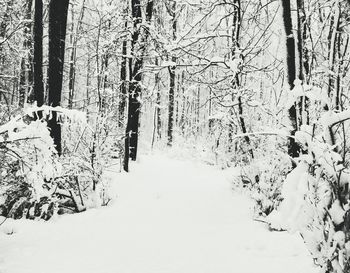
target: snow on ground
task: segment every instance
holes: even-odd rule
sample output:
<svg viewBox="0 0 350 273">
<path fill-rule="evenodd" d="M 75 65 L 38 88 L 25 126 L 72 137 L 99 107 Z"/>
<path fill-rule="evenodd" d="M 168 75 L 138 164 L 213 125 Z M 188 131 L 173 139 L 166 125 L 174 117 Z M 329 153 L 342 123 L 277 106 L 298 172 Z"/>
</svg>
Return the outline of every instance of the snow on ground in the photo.
<svg viewBox="0 0 350 273">
<path fill-rule="evenodd" d="M 94 209 L 80 214 L 63 216 L 46 223 L 30 221 L 7 221 L 0 229 L 10 231 L 14 228 L 14 234 L 10 235 L 0 232 L 0 273 L 154 273 L 281 273 L 314 273 L 318 271 L 299 236 L 281 232 L 269 232 L 264 224 L 252 220 L 252 202 L 245 197 L 233 192 L 230 183 L 223 172 L 212 167 L 187 161 L 181 161 L 157 155 L 142 156 L 140 163 L 132 165 L 132 172 L 128 174 L 115 174 L 114 182 L 119 196 L 111 206 L 100 209 Z"/>
</svg>

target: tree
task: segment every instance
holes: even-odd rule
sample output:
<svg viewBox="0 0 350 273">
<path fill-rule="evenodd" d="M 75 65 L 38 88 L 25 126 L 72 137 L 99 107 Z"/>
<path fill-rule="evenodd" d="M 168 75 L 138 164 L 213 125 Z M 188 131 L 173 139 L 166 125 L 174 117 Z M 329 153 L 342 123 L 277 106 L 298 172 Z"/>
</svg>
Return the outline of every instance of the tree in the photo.
<svg viewBox="0 0 350 273">
<path fill-rule="evenodd" d="M 174 97 L 175 89 L 176 67 L 176 57 L 172 55 L 171 60 L 171 66 L 169 66 L 169 74 L 170 78 L 169 93 L 168 115 L 168 146 L 171 146 L 173 141 L 174 118 Z M 176 13 L 176 0 L 173 0 L 168 9 L 168 11 L 171 16 L 172 20 L 171 19 L 172 31 L 172 38 L 174 42 L 176 39 L 177 24 Z"/>
<path fill-rule="evenodd" d="M 241 12 L 242 14 L 241 7 L 241 0 L 235 0 L 234 3 L 235 4 L 233 16 L 234 22 L 232 34 L 232 58 L 233 62 L 236 58 L 243 58 L 240 55 L 240 41 L 239 43 L 241 28 Z M 243 114 L 243 108 L 242 97 L 240 93 L 238 96 L 238 105 L 239 121 L 242 132 L 245 134 L 247 133 L 247 129 L 245 121 Z M 234 79 L 232 83 L 234 89 L 239 89 L 240 85 L 239 68 L 234 76 Z M 247 135 L 244 138 L 248 146 L 251 144 L 250 139 Z M 254 158 L 252 147 L 248 147 L 251 157 Z"/>
<path fill-rule="evenodd" d="M 53 107 L 61 106 L 61 101 L 63 73 L 63 69 L 65 50 L 65 43 L 69 0 L 51 0 L 49 6 L 49 57 L 48 80 L 48 104 Z M 61 137 L 61 125 L 56 111 L 52 111 L 52 118 L 48 121 L 48 125 L 58 153 L 60 156 L 62 152 Z"/>
<path fill-rule="evenodd" d="M 0 40 L 2 41 L 6 41 L 6 37 L 8 30 L 8 26 L 10 22 L 11 14 L 13 10 L 14 2 L 14 0 L 10 0 L 5 2 L 5 9 L 3 17 L 1 18 L 0 27 Z M 4 46 L 4 42 L 0 42 L 0 70 L 1 74 L 4 72 L 5 60 Z M 0 102 L 2 98 L 6 101 L 8 101 L 7 97 L 6 97 L 5 93 L 1 92 L 0 93 Z M 0 83 L 3 84 L 3 82 Z"/>
<path fill-rule="evenodd" d="M 75 91 L 76 69 L 77 50 L 77 46 L 79 33 L 81 29 L 81 25 L 84 17 L 85 5 L 86 0 L 83 0 L 82 6 L 79 15 L 76 25 L 75 29 L 74 26 L 74 9 L 73 4 L 71 10 L 72 19 L 70 32 L 70 39 L 71 51 L 70 55 L 69 74 L 69 85 L 68 108 L 72 109 L 73 108 L 73 104 Z"/>
<path fill-rule="evenodd" d="M 122 58 L 120 74 L 121 86 L 120 84 L 120 89 L 119 116 L 119 127 L 121 127 L 124 125 L 125 113 L 127 94 L 127 52 L 128 42 L 127 37 L 128 37 L 126 33 L 127 31 L 127 22 L 125 22 L 125 37 L 122 43 Z M 124 12 L 127 13 L 127 10 Z"/>
<path fill-rule="evenodd" d="M 283 24 L 286 37 L 286 61 L 287 81 L 291 91 L 294 87 L 294 82 L 296 77 L 295 40 L 293 32 L 293 29 L 291 13 L 291 7 L 290 0 L 281 0 L 283 16 Z M 293 158 L 298 156 L 300 152 L 300 147 L 296 141 L 294 137 L 297 130 L 298 130 L 297 111 L 295 103 L 289 110 L 289 117 L 292 124 L 291 136 L 288 142 L 288 154 Z"/>
<path fill-rule="evenodd" d="M 298 76 L 301 81 L 303 81 L 308 82 L 309 76 L 309 68 L 308 51 L 306 47 L 305 46 L 305 42 L 307 39 L 307 28 L 308 28 L 307 24 L 305 8 L 304 0 L 297 0 L 297 7 L 298 29 L 298 33 L 297 31 L 298 40 L 297 44 L 298 54 L 299 59 L 298 60 Z"/>
<path fill-rule="evenodd" d="M 43 73 L 42 67 L 43 61 L 43 21 L 42 23 L 43 15 L 43 4 L 42 0 L 35 0 L 34 24 L 33 33 L 34 31 L 34 46 L 33 69 L 34 73 L 33 78 L 33 100 L 36 101 L 38 108 L 44 104 L 44 96 Z"/>
<path fill-rule="evenodd" d="M 31 36 L 32 30 L 32 6 L 33 0 L 27 0 L 25 4 L 25 8 L 26 12 L 25 17 L 26 21 L 24 25 L 24 43 L 23 41 L 24 55 L 21 61 L 21 67 L 19 87 L 19 106 L 22 107 L 27 100 L 31 90 L 33 74 L 32 71 L 32 34 Z"/>
<path fill-rule="evenodd" d="M 133 64 L 129 62 L 130 74 L 129 96 L 128 107 L 128 114 L 126 130 L 125 143 L 124 170 L 129 171 L 129 159 L 135 161 L 137 157 L 138 141 L 139 123 L 141 103 L 140 102 L 141 89 L 142 71 L 147 44 L 146 44 L 149 34 L 149 30 L 147 26 L 143 26 L 141 30 L 142 19 L 141 4 L 140 0 L 132 0 L 132 6 L 133 28 L 131 50 L 133 54 Z M 146 12 L 145 17 L 148 24 L 151 22 L 153 9 L 153 0 L 148 0 L 146 7 Z M 140 45 L 137 53 L 136 50 L 136 46 L 139 41 Z"/>
</svg>

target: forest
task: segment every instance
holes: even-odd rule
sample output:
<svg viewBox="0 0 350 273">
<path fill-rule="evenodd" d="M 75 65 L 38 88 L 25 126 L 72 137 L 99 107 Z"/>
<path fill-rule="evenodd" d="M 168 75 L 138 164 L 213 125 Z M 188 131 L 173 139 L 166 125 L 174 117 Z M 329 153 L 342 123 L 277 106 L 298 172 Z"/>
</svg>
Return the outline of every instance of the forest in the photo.
<svg viewBox="0 0 350 273">
<path fill-rule="evenodd" d="M 350 0 L 26 0 L 0 0 L 0 272 L 9 273 L 35 272 L 178 273 L 280 272 L 301 273 L 350 273 Z"/>
</svg>

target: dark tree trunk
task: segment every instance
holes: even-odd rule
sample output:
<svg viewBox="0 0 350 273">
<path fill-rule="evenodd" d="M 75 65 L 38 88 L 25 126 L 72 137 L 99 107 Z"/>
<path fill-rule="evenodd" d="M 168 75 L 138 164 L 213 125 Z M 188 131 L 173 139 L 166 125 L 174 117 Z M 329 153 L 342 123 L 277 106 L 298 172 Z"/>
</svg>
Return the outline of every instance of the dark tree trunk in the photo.
<svg viewBox="0 0 350 273">
<path fill-rule="evenodd" d="M 161 72 L 157 72 L 155 75 L 155 84 L 157 92 L 156 97 L 156 119 L 157 135 L 157 139 L 160 140 L 162 135 L 161 132 L 162 127 L 161 116 L 161 95 L 160 82 L 160 78 L 159 73 Z M 157 67 L 159 64 L 158 58 L 157 57 L 155 63 Z"/>
<path fill-rule="evenodd" d="M 44 95 L 43 72 L 42 68 L 43 62 L 43 8 L 43 4 L 42 0 L 35 0 L 34 26 L 34 56 L 33 65 L 34 75 L 33 96 L 33 100 L 36 101 L 38 107 L 41 107 L 44 103 Z M 38 117 L 41 118 L 41 116 Z"/>
<path fill-rule="evenodd" d="M 126 101 L 127 95 L 127 47 L 128 45 L 127 36 L 126 36 L 122 44 L 122 58 L 120 76 L 121 80 L 120 91 L 119 114 L 119 127 L 122 128 L 124 124 L 125 116 Z M 127 30 L 127 21 L 125 24 L 125 30 Z"/>
<path fill-rule="evenodd" d="M 170 83 L 169 90 L 169 95 L 168 116 L 168 146 L 171 146 L 173 141 L 174 118 L 174 97 L 175 89 L 176 67 L 176 57 L 172 55 L 171 60 L 173 64 L 169 68 Z M 171 5 L 170 12 L 169 12 L 172 18 L 172 31 L 173 39 L 175 42 L 176 38 L 177 25 L 176 14 L 176 0 L 174 0 Z"/>
<path fill-rule="evenodd" d="M 305 42 L 308 36 L 307 20 L 305 10 L 304 0 L 297 0 L 298 22 L 298 41 L 299 63 L 299 79 L 303 81 L 305 80 L 308 84 L 309 78 L 309 64 L 308 51 L 306 46 L 305 48 Z"/>
<path fill-rule="evenodd" d="M 138 143 L 138 135 L 140 111 L 141 104 L 139 99 L 141 94 L 141 88 L 140 84 L 142 79 L 143 57 L 144 56 L 149 33 L 147 29 L 144 32 L 143 37 L 140 37 L 140 24 L 142 23 L 141 7 L 140 0 L 132 0 L 132 14 L 134 25 L 134 31 L 132 35 L 132 52 L 134 56 L 134 66 L 131 64 L 128 66 L 132 68 L 130 72 L 131 80 L 129 87 L 128 117 L 126 129 L 125 144 L 124 170 L 129 171 L 129 159 L 135 161 L 137 157 Z M 153 8 L 153 0 L 147 2 L 146 11 L 146 19 L 149 24 L 151 20 Z M 140 43 L 140 47 L 139 49 L 140 53 L 137 57 L 135 56 L 136 44 L 139 41 Z"/>
<path fill-rule="evenodd" d="M 74 26 L 74 7 L 72 4 L 71 11 L 71 20 L 70 37 L 70 41 L 71 51 L 70 55 L 69 72 L 69 80 L 68 87 L 69 91 L 68 98 L 68 108 L 71 109 L 73 108 L 74 93 L 75 83 L 75 56 L 76 52 L 75 47 Z"/>
<path fill-rule="evenodd" d="M 102 88 L 103 86 L 102 101 L 102 105 L 101 103 L 102 109 L 101 109 L 104 113 L 106 110 L 107 105 L 108 107 L 108 100 L 106 92 L 107 89 L 111 87 L 108 77 L 108 67 L 109 63 L 110 53 L 107 52 L 107 53 L 103 55 L 102 60 L 102 66 L 101 70 L 103 77 L 103 83 Z"/>
<path fill-rule="evenodd" d="M 19 83 L 19 107 L 23 107 L 25 102 L 26 92 L 27 87 L 26 80 L 26 58 L 22 56 L 20 68 Z"/>
<path fill-rule="evenodd" d="M 61 102 L 62 87 L 65 46 L 67 19 L 69 0 L 51 0 L 49 6 L 49 53 L 48 84 L 49 91 L 48 100 L 49 105 L 53 107 L 60 106 Z M 48 125 L 51 131 L 51 135 L 54 141 L 58 153 L 60 156 L 62 152 L 61 139 L 61 126 L 58 117 L 57 112 L 53 110 L 52 117 L 48 122 Z"/>
<path fill-rule="evenodd" d="M 294 89 L 294 82 L 296 78 L 296 71 L 295 48 L 295 41 L 292 28 L 291 9 L 290 0 L 282 0 L 281 3 L 282 3 L 283 21 L 286 38 L 286 62 L 287 78 L 290 90 Z M 288 154 L 293 158 L 298 156 L 300 152 L 300 147 L 296 141 L 294 137 L 297 130 L 297 112 L 296 107 L 294 104 L 289 110 L 289 115 L 292 126 L 291 136 L 288 141 Z"/>
<path fill-rule="evenodd" d="M 139 83 L 141 80 L 141 69 L 143 64 L 143 60 L 142 56 L 138 58 L 134 57 L 135 61 L 134 68 L 131 63 L 128 68 L 131 68 L 130 75 L 131 76 L 129 88 L 128 116 L 127 122 L 125 142 L 125 152 L 124 167 L 125 171 L 128 171 L 128 163 L 129 159 L 136 161 L 138 138 L 139 115 L 140 105 L 139 97 L 140 95 L 140 88 Z M 136 44 L 139 39 L 140 33 L 140 25 L 142 22 L 141 5 L 140 0 L 131 0 L 132 12 L 133 23 L 134 31 L 132 35 L 132 53 L 135 57 Z"/>
<path fill-rule="evenodd" d="M 181 133 L 183 137 L 185 134 L 186 118 L 185 116 L 186 114 L 187 100 L 184 85 L 185 75 L 185 71 L 182 71 L 181 77 L 182 101 L 183 101 L 182 105 L 182 109 L 180 121 Z"/>
<path fill-rule="evenodd" d="M 238 0 L 234 0 L 233 24 L 232 29 L 232 46 L 231 51 L 232 59 L 236 59 L 236 51 L 239 47 L 239 41 L 238 41 L 240 33 L 240 1 Z M 235 133 L 235 127 L 236 127 L 233 121 L 234 119 L 235 111 L 234 107 L 231 107 L 230 111 L 231 119 L 228 130 L 228 147 L 227 151 L 230 153 L 232 152 L 233 144 L 233 137 Z M 239 86 L 239 79 L 237 71 L 235 76 L 234 74 L 234 76 L 232 82 L 232 88 L 237 89 Z M 233 102 L 235 99 L 235 95 L 233 90 L 231 96 Z M 241 102 L 240 98 L 239 96 L 239 99 Z"/>
<path fill-rule="evenodd" d="M 304 83 L 309 83 L 310 76 L 309 73 L 309 68 L 308 51 L 306 45 L 305 47 L 305 42 L 307 38 L 307 26 L 306 15 L 305 11 L 304 0 L 297 0 L 298 29 L 298 38 L 297 42 L 298 56 L 299 57 L 298 64 L 298 78 Z M 299 125 L 304 124 L 309 124 L 309 114 L 308 110 L 309 100 L 305 95 L 298 101 L 299 111 L 299 120 L 298 118 Z"/>
<path fill-rule="evenodd" d="M 233 59 L 239 57 L 237 58 L 241 58 L 237 52 L 240 46 L 239 39 L 240 41 L 241 21 L 241 0 L 235 0 L 234 25 L 232 39 L 233 43 L 232 52 Z M 243 108 L 242 97 L 239 93 L 238 100 L 238 112 L 239 116 L 238 117 L 240 126 L 243 134 L 247 134 L 247 129 L 245 121 L 243 114 Z M 234 89 L 239 89 L 240 85 L 240 77 L 238 71 L 235 76 L 232 84 Z M 248 146 L 249 152 L 252 158 L 254 158 L 254 154 L 252 148 L 250 147 L 251 143 L 249 136 L 245 136 L 244 139 Z M 230 143 L 230 147 L 232 144 L 233 126 L 231 126 L 229 135 Z M 228 148 L 232 149 L 231 147 Z"/>
<path fill-rule="evenodd" d="M 303 58 L 304 60 L 303 51 L 303 28 L 305 24 L 305 16 L 304 9 L 303 0 L 297 0 L 297 5 L 298 25 L 297 39 L 298 59 L 298 78 L 302 81 L 304 81 L 304 71 Z"/>
<path fill-rule="evenodd" d="M 172 145 L 173 139 L 174 116 L 174 100 L 175 80 L 175 75 L 176 77 L 175 70 L 175 66 L 171 66 L 172 67 L 169 67 L 170 82 L 169 95 L 168 114 L 168 140 L 167 145 L 170 146 Z M 173 61 L 174 61 L 173 57 L 172 60 Z"/>
<path fill-rule="evenodd" d="M 89 114 L 90 96 L 90 79 L 91 61 L 90 50 L 88 49 L 87 63 L 86 66 L 87 70 L 86 71 L 86 92 L 85 105 L 84 109 L 85 108 L 87 116 L 87 121 L 89 121 Z"/>
</svg>

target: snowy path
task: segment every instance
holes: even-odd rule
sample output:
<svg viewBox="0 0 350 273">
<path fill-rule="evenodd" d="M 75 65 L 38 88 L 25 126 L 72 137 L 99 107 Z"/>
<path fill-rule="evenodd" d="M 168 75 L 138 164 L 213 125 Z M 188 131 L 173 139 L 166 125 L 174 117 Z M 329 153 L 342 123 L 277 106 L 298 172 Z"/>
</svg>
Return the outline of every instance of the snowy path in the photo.
<svg viewBox="0 0 350 273">
<path fill-rule="evenodd" d="M 263 224 L 251 220 L 251 211 L 252 203 L 247 199 L 232 192 L 230 183 L 224 178 L 224 173 L 208 166 L 187 162 L 183 162 L 159 156 L 144 156 L 140 163 L 134 166 L 131 174 L 117 176 L 118 198 L 112 206 L 98 210 L 91 210 L 82 214 L 65 216 L 48 223 L 26 222 L 21 224 L 16 233 L 10 236 L 0 233 L 0 273 L 146 273 L 305 273 L 313 273 L 317 271 L 300 238 L 296 235 L 291 235 L 284 232 L 268 232 Z"/>
</svg>

